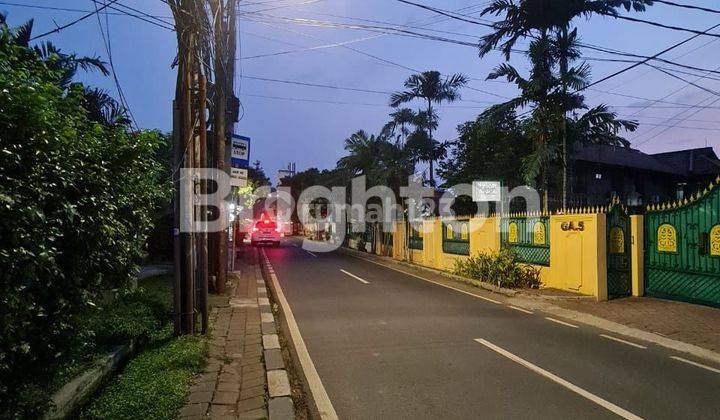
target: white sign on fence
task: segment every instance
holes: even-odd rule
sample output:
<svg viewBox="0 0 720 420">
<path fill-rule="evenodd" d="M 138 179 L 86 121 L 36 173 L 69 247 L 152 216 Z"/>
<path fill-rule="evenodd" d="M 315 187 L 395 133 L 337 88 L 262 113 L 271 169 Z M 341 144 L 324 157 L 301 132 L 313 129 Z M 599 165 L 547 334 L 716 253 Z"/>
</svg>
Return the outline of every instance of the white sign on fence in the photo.
<svg viewBox="0 0 720 420">
<path fill-rule="evenodd" d="M 501 182 L 497 181 L 473 181 L 472 186 L 472 197 L 474 202 L 500 202 L 502 199 L 502 191 Z"/>
</svg>

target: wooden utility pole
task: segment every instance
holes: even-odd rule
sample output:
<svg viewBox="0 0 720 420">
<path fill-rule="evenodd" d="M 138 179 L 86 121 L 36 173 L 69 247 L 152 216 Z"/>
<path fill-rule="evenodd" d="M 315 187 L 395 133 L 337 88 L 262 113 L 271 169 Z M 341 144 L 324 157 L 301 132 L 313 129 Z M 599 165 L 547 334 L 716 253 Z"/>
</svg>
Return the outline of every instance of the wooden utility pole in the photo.
<svg viewBox="0 0 720 420">
<path fill-rule="evenodd" d="M 208 221 L 207 193 L 210 185 L 204 180 L 192 180 L 192 190 L 203 197 L 198 203 L 193 202 L 192 193 L 180 200 L 181 180 L 181 169 L 213 167 L 225 171 L 225 145 L 233 128 L 228 113 L 228 98 L 233 92 L 234 59 L 235 42 L 234 37 L 237 0 L 166 0 L 174 15 L 178 45 L 176 94 L 173 106 L 173 130 L 174 152 L 173 180 L 175 184 L 174 251 L 174 318 L 176 334 L 191 334 L 195 332 L 196 312 L 201 312 L 202 332 L 206 333 L 208 324 L 207 298 L 210 273 L 215 279 L 215 289 L 219 294 L 225 291 L 227 267 L 227 232 L 181 232 L 182 221 Z M 212 100 L 212 138 L 208 140 L 208 95 Z M 208 78 L 213 75 L 213 83 L 209 87 Z"/>
<path fill-rule="evenodd" d="M 207 305 L 208 295 L 208 241 L 207 230 L 203 226 L 203 231 L 199 233 L 199 242 L 200 246 L 198 260 L 200 284 L 199 297 L 200 309 L 202 317 L 202 333 L 206 334 L 208 326 L 208 309 Z M 206 113 L 207 109 L 206 78 L 204 74 L 198 74 L 198 86 L 199 90 L 198 94 L 199 128 L 199 166 L 203 168 L 207 167 L 207 130 Z M 200 206 L 201 210 L 201 221 L 207 221 L 207 201 L 206 197 L 207 189 L 207 180 L 201 180 L 201 191 L 202 201 Z"/>
<path fill-rule="evenodd" d="M 214 114 L 213 133 L 215 137 L 213 150 L 215 163 L 215 167 L 220 170 L 225 171 L 225 143 L 227 139 L 227 108 L 228 76 L 226 70 L 227 63 L 223 57 L 227 53 L 228 45 L 226 33 L 225 20 L 226 9 L 223 0 L 212 0 L 210 6 L 214 20 L 215 36 L 215 58 L 214 63 L 215 71 Z M 215 289 L 217 293 L 224 293 L 227 279 L 227 237 L 225 231 L 213 232 L 213 262 L 212 267 L 215 278 Z M 220 210 L 218 217 L 225 213 Z"/>
</svg>

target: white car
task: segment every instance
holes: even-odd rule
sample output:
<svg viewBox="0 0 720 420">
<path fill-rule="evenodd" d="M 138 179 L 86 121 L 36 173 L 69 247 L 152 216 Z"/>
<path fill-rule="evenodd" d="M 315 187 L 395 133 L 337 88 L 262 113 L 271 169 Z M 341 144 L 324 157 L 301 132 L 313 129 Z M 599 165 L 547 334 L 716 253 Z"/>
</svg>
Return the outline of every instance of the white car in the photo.
<svg viewBox="0 0 720 420">
<path fill-rule="evenodd" d="M 252 246 L 256 246 L 259 244 L 270 244 L 274 246 L 279 246 L 282 237 L 284 236 L 281 228 L 277 225 L 275 221 L 268 219 L 262 219 L 255 223 L 250 236 L 250 241 Z"/>
</svg>

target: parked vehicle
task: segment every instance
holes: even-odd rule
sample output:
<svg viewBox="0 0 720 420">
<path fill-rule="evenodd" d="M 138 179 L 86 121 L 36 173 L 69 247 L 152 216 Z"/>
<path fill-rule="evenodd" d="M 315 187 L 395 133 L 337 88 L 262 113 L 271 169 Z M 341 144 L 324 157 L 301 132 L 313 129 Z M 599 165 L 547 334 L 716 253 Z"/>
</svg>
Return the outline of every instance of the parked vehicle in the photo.
<svg viewBox="0 0 720 420">
<path fill-rule="evenodd" d="M 274 246 L 279 246 L 282 238 L 284 235 L 281 228 L 272 220 L 264 218 L 256 222 L 252 230 L 250 238 L 252 246 L 256 246 L 259 244 L 270 244 Z"/>
</svg>

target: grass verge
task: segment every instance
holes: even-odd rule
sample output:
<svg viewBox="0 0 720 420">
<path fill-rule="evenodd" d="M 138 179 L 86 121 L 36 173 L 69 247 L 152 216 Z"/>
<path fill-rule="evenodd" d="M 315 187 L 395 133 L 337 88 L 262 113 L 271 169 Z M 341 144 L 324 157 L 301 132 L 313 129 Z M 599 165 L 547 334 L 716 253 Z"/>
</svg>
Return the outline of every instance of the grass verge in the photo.
<svg viewBox="0 0 720 420">
<path fill-rule="evenodd" d="M 112 380 L 97 398 L 81 414 L 82 419 L 134 419 L 141 418 L 164 419 L 174 419 L 179 409 L 184 405 L 192 379 L 203 369 L 206 361 L 206 344 L 202 339 L 194 336 L 174 337 L 170 326 L 153 335 L 147 347 L 127 365 L 123 373 Z"/>
</svg>

